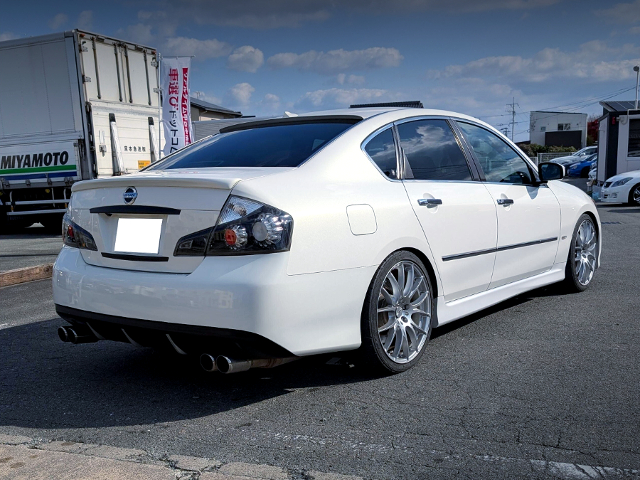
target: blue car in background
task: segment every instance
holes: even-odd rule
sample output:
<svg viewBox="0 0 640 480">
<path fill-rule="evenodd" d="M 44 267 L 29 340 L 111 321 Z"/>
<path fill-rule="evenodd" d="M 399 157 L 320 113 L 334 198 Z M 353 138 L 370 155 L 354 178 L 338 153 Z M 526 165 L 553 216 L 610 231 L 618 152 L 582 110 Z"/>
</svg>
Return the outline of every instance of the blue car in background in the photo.
<svg viewBox="0 0 640 480">
<path fill-rule="evenodd" d="M 597 153 L 595 153 L 582 160 L 573 164 L 569 167 L 567 173 L 569 177 L 576 177 L 587 178 L 589 174 L 589 171 L 593 165 L 597 162 Z"/>
</svg>

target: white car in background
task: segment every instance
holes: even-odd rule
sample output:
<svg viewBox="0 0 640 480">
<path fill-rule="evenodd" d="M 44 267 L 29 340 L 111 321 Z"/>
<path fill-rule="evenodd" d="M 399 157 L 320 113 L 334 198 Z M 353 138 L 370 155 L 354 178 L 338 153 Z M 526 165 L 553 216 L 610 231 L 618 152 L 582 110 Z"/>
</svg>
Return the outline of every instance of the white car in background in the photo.
<svg viewBox="0 0 640 480">
<path fill-rule="evenodd" d="M 607 179 L 602 188 L 600 198 L 601 202 L 612 203 L 627 203 L 640 206 L 640 170 L 636 170 L 619 174 Z"/>
<path fill-rule="evenodd" d="M 527 291 L 558 282 L 574 292 L 588 288 L 600 261 L 600 220 L 592 200 L 578 189 L 561 181 L 565 168 L 547 162 L 538 169 L 515 145 L 489 125 L 466 115 L 427 109 L 365 108 L 315 113 L 236 125 L 171 155 L 137 174 L 76 183 L 64 223 L 64 246 L 54 266 L 53 295 L 58 314 L 72 325 L 58 329 L 61 340 L 79 343 L 108 339 L 144 346 L 169 347 L 181 354 L 199 354 L 204 369 L 226 373 L 257 367 L 270 367 L 306 355 L 359 349 L 369 364 L 387 372 L 401 372 L 418 363 L 433 329 Z"/>
<path fill-rule="evenodd" d="M 597 153 L 597 146 L 590 146 L 586 147 L 567 156 L 557 157 L 549 161 L 558 164 L 565 166 L 568 171 L 569 166 L 570 166 L 585 159 L 585 158 L 589 156 Z"/>
</svg>

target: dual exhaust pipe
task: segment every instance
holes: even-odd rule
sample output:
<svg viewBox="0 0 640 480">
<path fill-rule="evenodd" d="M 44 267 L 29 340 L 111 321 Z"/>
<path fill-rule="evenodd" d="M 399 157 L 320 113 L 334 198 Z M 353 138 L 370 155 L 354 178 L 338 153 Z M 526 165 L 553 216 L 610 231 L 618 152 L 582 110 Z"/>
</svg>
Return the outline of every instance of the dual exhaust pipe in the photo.
<svg viewBox="0 0 640 480">
<path fill-rule="evenodd" d="M 213 372 L 218 371 L 225 374 L 241 372 L 246 371 L 252 368 L 271 368 L 295 361 L 298 357 L 273 358 L 267 359 L 236 360 L 225 356 L 214 357 L 209 354 L 202 354 L 200 358 L 200 363 L 203 369 L 208 372 Z"/>
<path fill-rule="evenodd" d="M 69 342 L 73 344 L 89 343 L 93 343 L 99 340 L 90 329 L 86 328 L 79 327 L 73 326 L 75 327 L 58 327 L 58 335 L 61 341 L 65 342 Z"/>
<path fill-rule="evenodd" d="M 218 371 L 224 374 L 243 372 L 253 368 L 272 368 L 295 361 L 299 357 L 294 357 L 239 360 L 230 358 L 222 355 L 217 357 L 205 353 L 200 356 L 200 363 L 203 369 L 208 372 L 213 372 Z M 100 340 L 90 328 L 79 326 L 67 327 L 69 326 L 62 326 L 58 328 L 58 335 L 61 341 L 75 344 L 94 343 Z"/>
</svg>

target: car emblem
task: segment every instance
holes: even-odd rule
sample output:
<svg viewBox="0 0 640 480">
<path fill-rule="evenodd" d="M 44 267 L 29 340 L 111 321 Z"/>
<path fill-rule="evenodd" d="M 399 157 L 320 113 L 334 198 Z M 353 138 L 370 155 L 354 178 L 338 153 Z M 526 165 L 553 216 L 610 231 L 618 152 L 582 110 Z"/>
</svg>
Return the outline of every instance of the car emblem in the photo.
<svg viewBox="0 0 640 480">
<path fill-rule="evenodd" d="M 135 187 L 128 187 L 125 191 L 123 195 L 124 200 L 125 204 L 129 205 L 134 203 L 138 195 L 137 191 Z"/>
</svg>

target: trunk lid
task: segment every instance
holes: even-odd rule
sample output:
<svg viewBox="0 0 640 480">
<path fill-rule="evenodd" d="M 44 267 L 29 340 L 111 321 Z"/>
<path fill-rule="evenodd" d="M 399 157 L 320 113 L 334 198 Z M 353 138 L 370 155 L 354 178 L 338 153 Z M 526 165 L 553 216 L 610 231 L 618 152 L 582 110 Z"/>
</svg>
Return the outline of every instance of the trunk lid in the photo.
<svg viewBox="0 0 640 480">
<path fill-rule="evenodd" d="M 170 170 L 146 172 L 123 176 L 76 183 L 73 187 L 72 221 L 92 234 L 99 251 L 80 250 L 84 259 L 90 265 L 121 269 L 182 274 L 192 273 L 205 257 L 185 256 L 174 256 L 173 252 L 180 238 L 215 225 L 219 214 L 233 187 L 242 180 L 290 170 L 289 168 L 217 168 L 196 170 Z M 132 202 L 125 203 L 125 190 L 131 198 L 133 190 L 137 194 Z"/>
</svg>

